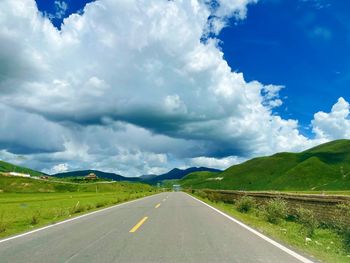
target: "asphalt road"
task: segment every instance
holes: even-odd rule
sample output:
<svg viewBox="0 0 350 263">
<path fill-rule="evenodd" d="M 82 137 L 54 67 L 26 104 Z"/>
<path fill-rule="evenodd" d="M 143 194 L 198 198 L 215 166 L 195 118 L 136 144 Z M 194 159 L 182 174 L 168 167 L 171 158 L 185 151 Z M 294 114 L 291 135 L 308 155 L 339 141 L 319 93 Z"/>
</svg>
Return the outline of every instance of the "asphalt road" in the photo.
<svg viewBox="0 0 350 263">
<path fill-rule="evenodd" d="M 120 263 L 127 262 L 200 262 L 221 263 L 228 262 L 232 263 L 239 262 L 245 263 L 256 262 L 296 263 L 301 261 L 224 216 L 186 194 L 180 192 L 164 193 L 142 199 L 83 217 L 78 219 L 10 240 L 0 242 L 0 263 L 29 262 L 116 262 Z"/>
</svg>

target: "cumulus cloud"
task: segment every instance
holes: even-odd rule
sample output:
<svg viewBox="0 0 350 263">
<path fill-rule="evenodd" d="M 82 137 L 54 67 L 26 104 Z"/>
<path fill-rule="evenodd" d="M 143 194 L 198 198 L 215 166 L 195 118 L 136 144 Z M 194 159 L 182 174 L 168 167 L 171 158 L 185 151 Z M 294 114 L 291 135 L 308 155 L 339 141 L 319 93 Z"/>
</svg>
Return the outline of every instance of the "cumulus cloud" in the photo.
<svg viewBox="0 0 350 263">
<path fill-rule="evenodd" d="M 331 112 L 327 113 L 323 112 L 319 112 L 314 115 L 314 120 L 312 121 L 313 131 L 316 135 L 316 137 L 321 139 L 332 140 L 346 138 L 350 138 L 350 107 L 348 102 L 343 98 L 339 98 L 338 102 L 332 107 Z"/>
<path fill-rule="evenodd" d="M 42 170 L 46 173 L 50 174 L 54 174 L 58 173 L 67 172 L 69 169 L 69 165 L 66 163 L 63 163 L 55 165 L 51 168 L 53 169 L 47 170 Z"/>
<path fill-rule="evenodd" d="M 200 156 L 201 157 L 197 157 L 190 159 L 190 166 L 203 167 L 210 167 L 223 170 L 233 165 L 238 164 L 244 161 L 246 159 L 235 156 L 231 156 L 223 158 L 214 158 L 210 157 Z"/>
<path fill-rule="evenodd" d="M 299 133 L 297 120 L 285 120 L 274 113 L 274 109 L 283 103 L 279 95 L 282 85 L 264 85 L 257 81 L 247 82 L 241 72 L 233 72 L 225 60 L 216 36 L 227 24 L 228 18 L 245 19 L 248 5 L 257 1 L 249 0 L 235 0 L 199 1 L 195 0 L 161 1 L 138 0 L 128 1 L 100 0 L 86 5 L 83 14 L 73 14 L 66 18 L 60 30 L 54 27 L 46 16 L 38 11 L 34 0 L 2 0 L 0 5 L 0 92 L 1 121 L 0 144 L 6 159 L 15 153 L 25 153 L 29 157 L 24 163 L 36 168 L 52 170 L 65 163 L 69 169 L 95 168 L 130 175 L 159 171 L 190 161 L 194 164 L 221 167 L 249 157 L 279 151 L 297 151 L 315 143 Z M 315 131 L 321 127 L 315 118 Z"/>
<path fill-rule="evenodd" d="M 63 145 L 65 133 L 60 125 L 54 123 L 47 120 L 41 116 L 14 109 L 0 103 L 0 147 L 3 149 L 7 149 L 13 153 L 20 154 L 44 152 L 48 153 L 60 151 L 64 149 Z"/>
</svg>

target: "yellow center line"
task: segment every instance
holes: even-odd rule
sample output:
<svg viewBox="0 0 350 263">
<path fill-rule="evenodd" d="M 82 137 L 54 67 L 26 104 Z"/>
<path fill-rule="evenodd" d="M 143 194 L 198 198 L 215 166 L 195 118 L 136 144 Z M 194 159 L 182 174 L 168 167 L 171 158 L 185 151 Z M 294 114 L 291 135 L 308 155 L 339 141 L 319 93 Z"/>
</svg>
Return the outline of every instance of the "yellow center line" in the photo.
<svg viewBox="0 0 350 263">
<path fill-rule="evenodd" d="M 161 204 L 160 203 L 156 205 L 155 208 L 159 208 Z"/>
<path fill-rule="evenodd" d="M 139 227 L 149 218 L 147 217 L 145 217 L 139 221 L 129 232 L 132 233 L 136 232 Z"/>
</svg>

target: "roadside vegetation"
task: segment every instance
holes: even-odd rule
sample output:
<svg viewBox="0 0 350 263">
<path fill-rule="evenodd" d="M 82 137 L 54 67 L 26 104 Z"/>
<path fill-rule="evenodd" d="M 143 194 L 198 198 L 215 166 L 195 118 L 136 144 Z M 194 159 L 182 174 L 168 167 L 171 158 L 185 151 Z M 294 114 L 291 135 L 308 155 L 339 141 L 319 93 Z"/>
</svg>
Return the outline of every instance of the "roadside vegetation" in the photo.
<svg viewBox="0 0 350 263">
<path fill-rule="evenodd" d="M 325 262 L 350 262 L 350 227 L 344 223 L 346 218 L 350 218 L 350 204 L 345 204 L 339 205 L 338 211 L 334 216 L 334 223 L 330 224 L 325 224 L 317 220 L 312 211 L 304 208 L 298 207 L 292 211 L 288 208 L 286 202 L 281 199 L 272 199 L 264 204 L 258 204 L 253 197 L 243 197 L 233 203 L 216 202 L 209 200 L 205 192 L 197 191 L 195 196 L 200 199 L 229 214 L 256 229 L 260 232 L 280 242 L 292 247 L 296 250 L 316 258 Z"/>
<path fill-rule="evenodd" d="M 60 221 L 85 213 L 134 199 L 154 194 L 158 191 L 155 188 L 145 184 L 135 183 L 114 182 L 106 183 L 68 183 L 62 182 L 60 183 L 27 178 L 9 177 L 0 176 L 0 238 L 26 231 L 49 224 L 53 224 Z"/>
</svg>

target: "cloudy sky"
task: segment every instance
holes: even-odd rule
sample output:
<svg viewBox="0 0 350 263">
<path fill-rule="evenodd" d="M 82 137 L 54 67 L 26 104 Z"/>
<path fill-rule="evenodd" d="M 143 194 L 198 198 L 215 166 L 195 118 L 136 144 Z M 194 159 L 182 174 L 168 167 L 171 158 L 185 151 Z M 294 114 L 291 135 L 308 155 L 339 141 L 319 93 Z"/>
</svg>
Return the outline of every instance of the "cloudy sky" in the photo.
<svg viewBox="0 0 350 263">
<path fill-rule="evenodd" d="M 299 151 L 330 140 L 350 137 L 349 101 L 350 97 L 350 16 L 347 11 L 350 7 L 347 1 L 305 0 L 261 0 L 109 0 L 88 1 L 83 0 L 0 0 L 0 159 L 50 173 L 89 168 L 115 172 L 127 176 L 164 172 L 174 167 L 205 166 L 224 168 L 252 157 L 283 151 Z"/>
</svg>

